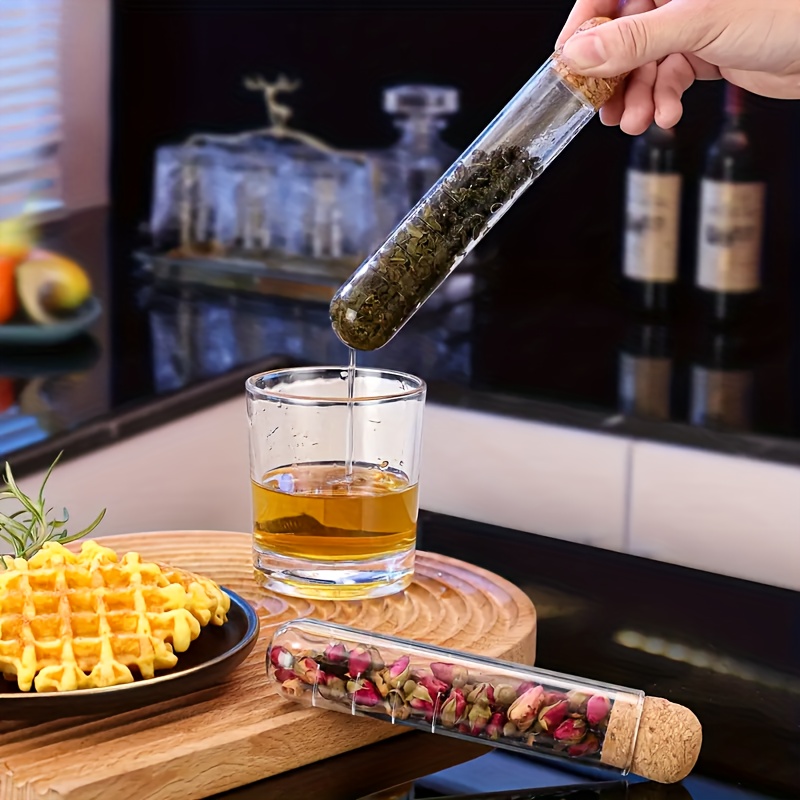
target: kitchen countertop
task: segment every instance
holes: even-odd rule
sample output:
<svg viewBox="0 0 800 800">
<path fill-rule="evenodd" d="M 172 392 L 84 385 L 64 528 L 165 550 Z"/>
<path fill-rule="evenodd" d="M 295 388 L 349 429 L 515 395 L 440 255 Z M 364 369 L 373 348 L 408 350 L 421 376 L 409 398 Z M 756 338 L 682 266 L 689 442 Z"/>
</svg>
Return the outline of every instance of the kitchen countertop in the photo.
<svg viewBox="0 0 800 800">
<path fill-rule="evenodd" d="M 469 560 L 498 573 L 520 586 L 536 604 L 538 619 L 537 666 L 632 687 L 691 707 L 703 724 L 704 740 L 698 766 L 682 786 L 686 793 L 653 785 L 646 797 L 656 800 L 757 800 L 800 797 L 800 594 L 637 558 L 423 512 L 420 547 Z M 568 785 L 610 779 L 607 773 L 570 769 L 439 736 L 412 733 L 223 795 L 232 798 L 320 796 L 311 791 L 324 778 L 326 800 L 350 800 L 419 778 L 416 797 L 434 797 L 433 789 L 448 794 Z"/>
<path fill-rule="evenodd" d="M 477 267 L 454 274 L 395 340 L 378 352 L 359 354 L 359 365 L 395 368 L 418 374 L 428 381 L 433 402 L 585 429 L 800 465 L 800 365 L 796 360 L 800 333 L 779 321 L 722 344 L 726 360 L 722 366 L 704 357 L 714 351 L 714 340 L 691 320 L 658 327 L 621 313 L 613 288 L 602 284 L 595 304 L 553 290 L 542 296 L 514 290 L 514 265 L 500 252 Z M 46 228 L 43 243 L 77 258 L 91 273 L 106 313 L 86 335 L 62 346 L 32 350 L 0 349 L 0 378 L 13 400 L 0 414 L 0 457 L 8 458 L 20 475 L 47 466 L 61 449 L 67 459 L 241 393 L 246 376 L 275 367 L 305 363 L 346 363 L 347 352 L 330 330 L 325 304 L 241 293 L 171 281 L 154 281 L 143 274 L 134 253 L 136 238 L 115 228 L 105 209 L 83 212 Z M 642 391 L 641 376 L 654 369 L 669 377 L 658 396 Z"/>
</svg>

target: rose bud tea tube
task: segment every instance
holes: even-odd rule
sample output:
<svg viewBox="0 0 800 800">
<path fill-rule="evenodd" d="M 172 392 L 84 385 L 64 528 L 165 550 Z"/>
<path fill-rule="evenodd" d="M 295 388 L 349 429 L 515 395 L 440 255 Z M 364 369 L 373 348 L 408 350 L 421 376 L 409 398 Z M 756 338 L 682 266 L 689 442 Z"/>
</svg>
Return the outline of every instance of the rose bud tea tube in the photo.
<svg viewBox="0 0 800 800">
<path fill-rule="evenodd" d="M 630 772 L 661 783 L 673 783 L 687 776 L 696 762 L 702 740 L 700 724 L 692 711 L 664 699 L 646 696 L 641 691 L 557 673 L 309 619 L 299 619 L 283 625 L 275 632 L 267 656 L 267 671 L 283 696 L 304 704 L 482 742 L 529 754 L 544 754 L 603 765 L 624 775 Z"/>
<path fill-rule="evenodd" d="M 594 78 L 573 74 L 557 51 L 549 58 L 389 235 L 385 243 L 354 272 L 331 300 L 330 315 L 334 331 L 345 344 L 357 350 L 375 350 L 385 345 L 401 328 L 536 179 L 585 126 L 625 79 L 625 75 Z M 580 30 L 609 21 L 599 17 L 586 22 Z"/>
</svg>

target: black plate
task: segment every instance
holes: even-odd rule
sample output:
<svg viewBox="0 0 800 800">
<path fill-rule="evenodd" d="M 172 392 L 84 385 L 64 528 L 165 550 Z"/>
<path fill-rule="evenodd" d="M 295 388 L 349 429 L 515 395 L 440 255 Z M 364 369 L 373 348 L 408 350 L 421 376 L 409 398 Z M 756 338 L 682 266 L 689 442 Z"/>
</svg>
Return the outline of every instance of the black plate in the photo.
<svg viewBox="0 0 800 800">
<path fill-rule="evenodd" d="M 68 692 L 26 693 L 15 689 L 15 685 L 0 679 L 0 686 L 8 687 L 8 691 L 0 693 L 0 719 L 33 720 L 55 719 L 59 717 L 116 713 L 170 699 L 221 683 L 228 674 L 244 660 L 254 647 L 259 634 L 259 622 L 257 614 L 245 600 L 230 590 L 224 589 L 231 599 L 228 621 L 222 626 L 207 625 L 185 653 L 179 654 L 178 664 L 172 669 L 159 671 L 154 678 L 112 687 L 79 690 Z"/>
</svg>

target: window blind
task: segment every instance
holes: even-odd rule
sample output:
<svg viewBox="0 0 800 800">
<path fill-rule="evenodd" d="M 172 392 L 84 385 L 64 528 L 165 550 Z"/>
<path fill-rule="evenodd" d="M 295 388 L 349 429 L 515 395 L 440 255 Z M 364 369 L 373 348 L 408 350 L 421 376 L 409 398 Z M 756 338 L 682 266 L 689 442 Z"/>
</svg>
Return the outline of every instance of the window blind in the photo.
<svg viewBox="0 0 800 800">
<path fill-rule="evenodd" d="M 56 208 L 61 205 L 61 185 L 58 158 L 58 148 L 61 137 L 60 80 L 60 42 L 61 0 L 0 0 L 0 220 L 26 211 L 39 212 Z"/>
</svg>

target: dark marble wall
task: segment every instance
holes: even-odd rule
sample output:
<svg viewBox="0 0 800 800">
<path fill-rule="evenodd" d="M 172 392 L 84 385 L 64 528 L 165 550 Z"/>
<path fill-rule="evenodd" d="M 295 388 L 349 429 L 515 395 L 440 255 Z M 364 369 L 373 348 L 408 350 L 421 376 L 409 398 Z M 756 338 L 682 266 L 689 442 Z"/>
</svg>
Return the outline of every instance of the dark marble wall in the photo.
<svg viewBox="0 0 800 800">
<path fill-rule="evenodd" d="M 197 130 L 234 131 L 264 124 L 261 98 L 241 88 L 242 75 L 258 71 L 272 76 L 281 70 L 302 79 L 304 88 L 291 97 L 294 124 L 345 148 L 388 146 L 395 136 L 390 120 L 380 109 L 381 89 L 388 84 L 416 80 L 451 84 L 461 89 L 462 109 L 445 134 L 454 147 L 465 147 L 548 55 L 570 4 L 569 0 L 418 2 L 271 2 L 267 0 L 119 0 L 115 5 L 113 57 L 113 198 L 115 218 L 128 230 L 148 217 L 153 152 L 160 143 L 179 140 Z M 485 270 L 474 335 L 475 383 L 615 410 L 617 345 L 632 323 L 620 306 L 618 288 L 624 173 L 630 138 L 593 121 L 480 246 L 492 250 L 492 267 Z M 769 202 L 764 259 L 768 311 L 755 335 L 756 362 L 767 373 L 766 390 L 761 392 L 755 428 L 772 434 L 797 435 L 796 408 L 800 408 L 800 325 L 800 286 L 797 223 L 800 218 L 800 103 L 750 98 L 753 137 L 769 180 Z M 703 325 L 694 318 L 690 287 L 693 270 L 698 180 L 706 146 L 719 127 L 723 85 L 713 82 L 696 85 L 686 97 L 686 115 L 678 128 L 685 171 L 682 274 L 685 291 L 674 327 L 687 364 Z M 675 413 L 685 414 L 685 391 Z"/>
</svg>

